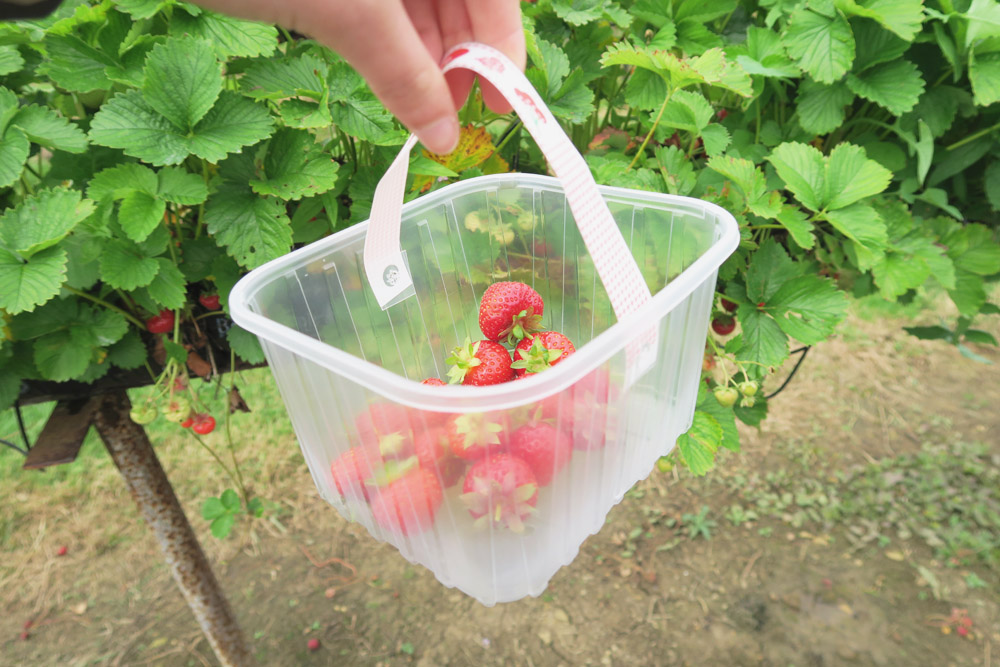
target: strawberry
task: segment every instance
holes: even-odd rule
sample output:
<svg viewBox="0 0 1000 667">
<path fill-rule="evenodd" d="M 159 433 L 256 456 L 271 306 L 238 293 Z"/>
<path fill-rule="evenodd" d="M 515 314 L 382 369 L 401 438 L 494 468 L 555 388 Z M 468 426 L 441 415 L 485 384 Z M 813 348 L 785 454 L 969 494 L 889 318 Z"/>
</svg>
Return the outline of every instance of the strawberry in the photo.
<svg viewBox="0 0 1000 667">
<path fill-rule="evenodd" d="M 310 638 L 307 643 L 308 650 L 312 652 L 316 651 L 320 648 L 321 644 L 319 639 L 315 638 Z"/>
<path fill-rule="evenodd" d="M 220 306 L 220 296 L 217 294 L 201 294 L 198 298 L 200 304 L 205 308 L 211 311 L 219 310 Z"/>
<path fill-rule="evenodd" d="M 426 379 L 420 383 L 424 385 L 435 386 L 446 386 L 446 383 L 438 378 L 431 377 Z"/>
<path fill-rule="evenodd" d="M 380 468 L 383 462 L 381 458 L 368 449 L 356 446 L 345 452 L 331 463 L 331 473 L 338 492 L 346 498 L 363 498 L 367 501 L 370 497 L 366 481 L 373 477 L 376 468 Z"/>
<path fill-rule="evenodd" d="M 716 399 L 721 406 L 726 408 L 731 407 L 736 403 L 740 396 L 738 391 L 735 387 L 721 385 L 714 388 L 713 393 Z"/>
<path fill-rule="evenodd" d="M 572 444 L 568 437 L 550 424 L 541 422 L 523 426 L 513 433 L 510 440 L 509 453 L 524 460 L 531 467 L 539 486 L 547 486 L 554 476 L 569 462 L 572 450 Z"/>
<path fill-rule="evenodd" d="M 158 314 L 146 320 L 147 330 L 151 333 L 157 334 L 162 333 L 167 333 L 173 330 L 175 323 L 175 316 L 173 311 L 165 309 L 160 311 Z"/>
<path fill-rule="evenodd" d="M 725 298 L 721 298 L 720 302 L 722 307 L 726 312 L 731 313 L 735 312 L 739 306 L 737 304 Z"/>
<path fill-rule="evenodd" d="M 730 334 L 735 330 L 736 324 L 735 318 L 727 315 L 723 315 L 714 318 L 712 321 L 711 326 L 715 333 L 721 336 L 726 336 Z"/>
<path fill-rule="evenodd" d="M 598 369 L 584 377 L 566 390 L 542 401 L 542 415 L 544 419 L 554 420 L 557 427 L 570 437 L 574 450 L 594 450 L 604 446 L 606 434 L 612 431 L 614 414 L 612 404 L 617 401 L 618 390 L 605 369 Z"/>
<path fill-rule="evenodd" d="M 451 416 L 446 424 L 446 428 L 450 449 L 455 456 L 465 460 L 475 460 L 485 457 L 489 454 L 498 452 L 506 447 L 506 438 L 504 423 L 495 415 L 491 416 L 481 413 L 469 413 Z"/>
<path fill-rule="evenodd" d="M 538 484 L 529 464 L 522 459 L 508 454 L 499 454 L 479 461 L 470 467 L 463 484 L 463 493 L 460 498 L 474 518 L 476 527 L 495 526 L 504 526 L 517 533 L 524 532 L 524 520 L 534 512 L 538 497 Z"/>
<path fill-rule="evenodd" d="M 362 445 L 378 455 L 388 457 L 406 457 L 412 453 L 411 442 L 412 431 L 409 408 L 391 403 L 375 403 L 368 406 L 368 410 L 355 417 L 355 425 Z"/>
<path fill-rule="evenodd" d="M 575 348 L 566 336 L 560 333 L 552 331 L 545 331 L 525 338 L 518 343 L 513 354 L 514 361 L 511 366 L 515 371 L 517 377 L 540 372 L 560 362 L 575 352 Z"/>
<path fill-rule="evenodd" d="M 499 282 L 488 286 L 480 301 L 479 322 L 482 332 L 487 339 L 494 342 L 504 341 L 512 345 L 524 337 L 540 330 L 544 304 L 540 295 L 528 285 L 518 282 Z"/>
<path fill-rule="evenodd" d="M 436 427 L 415 435 L 413 444 L 416 457 L 420 466 L 437 473 L 443 487 L 447 488 L 456 483 L 464 473 L 465 461 L 455 456 L 451 451 L 448 433 L 444 427 Z"/>
<path fill-rule="evenodd" d="M 451 383 L 478 386 L 498 384 L 514 379 L 514 372 L 511 368 L 511 355 L 501 344 L 484 339 L 473 344 L 466 338 L 466 344 L 454 349 L 451 356 L 446 360 L 451 366 L 448 374 Z"/>
<path fill-rule="evenodd" d="M 418 467 L 379 491 L 371 506 L 373 516 L 376 523 L 384 530 L 403 536 L 413 535 L 429 528 L 433 524 L 435 516 L 443 501 L 443 490 L 437 477 L 432 471 Z"/>
</svg>

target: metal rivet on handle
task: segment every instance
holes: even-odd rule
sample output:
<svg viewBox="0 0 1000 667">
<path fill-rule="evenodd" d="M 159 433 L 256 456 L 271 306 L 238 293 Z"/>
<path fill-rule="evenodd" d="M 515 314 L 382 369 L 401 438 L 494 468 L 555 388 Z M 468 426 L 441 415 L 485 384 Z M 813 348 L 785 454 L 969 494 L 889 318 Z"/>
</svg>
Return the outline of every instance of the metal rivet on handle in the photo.
<svg viewBox="0 0 1000 667">
<path fill-rule="evenodd" d="M 393 264 L 386 267 L 383 273 L 383 281 L 386 286 L 393 287 L 397 282 L 399 278 L 399 271 L 396 265 Z"/>
</svg>

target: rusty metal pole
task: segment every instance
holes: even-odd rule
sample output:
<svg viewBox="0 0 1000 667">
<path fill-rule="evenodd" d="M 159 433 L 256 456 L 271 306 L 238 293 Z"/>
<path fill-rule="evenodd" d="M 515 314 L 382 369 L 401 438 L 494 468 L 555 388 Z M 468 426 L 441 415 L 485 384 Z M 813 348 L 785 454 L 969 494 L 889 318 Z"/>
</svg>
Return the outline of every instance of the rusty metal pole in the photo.
<svg viewBox="0 0 1000 667">
<path fill-rule="evenodd" d="M 131 494 L 148 525 L 152 528 L 174 578 L 221 664 L 236 667 L 256 664 L 220 587 L 162 468 L 143 427 L 133 422 L 129 416 L 130 402 L 124 390 L 103 395 L 94 417 L 94 424 L 110 455 L 122 475 Z"/>
</svg>

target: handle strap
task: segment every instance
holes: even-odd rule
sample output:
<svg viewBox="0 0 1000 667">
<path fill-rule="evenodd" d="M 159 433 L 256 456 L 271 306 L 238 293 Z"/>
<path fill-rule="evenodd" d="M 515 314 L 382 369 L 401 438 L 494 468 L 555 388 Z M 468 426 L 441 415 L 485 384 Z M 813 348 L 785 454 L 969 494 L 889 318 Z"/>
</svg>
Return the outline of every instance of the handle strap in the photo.
<svg viewBox="0 0 1000 667">
<path fill-rule="evenodd" d="M 562 183 L 566 198 L 618 320 L 647 303 L 652 296 L 632 255 L 596 185 L 587 164 L 519 68 L 497 49 L 478 43 L 465 43 L 453 47 L 443 58 L 442 72 L 459 68 L 471 70 L 494 85 L 513 107 L 547 159 L 553 171 Z M 400 217 L 410 152 L 417 139 L 411 135 L 376 188 L 364 251 L 366 273 L 377 300 L 384 309 L 412 294 L 412 283 L 400 249 Z"/>
</svg>

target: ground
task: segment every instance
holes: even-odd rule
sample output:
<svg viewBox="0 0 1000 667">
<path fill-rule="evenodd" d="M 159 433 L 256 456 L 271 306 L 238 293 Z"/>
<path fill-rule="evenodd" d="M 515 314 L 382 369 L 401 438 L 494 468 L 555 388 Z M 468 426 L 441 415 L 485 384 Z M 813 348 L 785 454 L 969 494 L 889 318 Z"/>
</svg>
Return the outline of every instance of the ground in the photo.
<svg viewBox="0 0 1000 667">
<path fill-rule="evenodd" d="M 699 480 L 682 471 L 655 472 L 613 509 L 603 530 L 586 541 L 576 560 L 556 574 L 543 596 L 488 608 L 449 588 L 342 518 L 318 497 L 266 373 L 244 377 L 244 393 L 257 421 L 239 448 L 245 476 L 268 504 L 265 519 L 241 522 L 227 540 L 214 539 L 199 514 L 202 501 L 227 486 L 206 452 L 166 427 L 152 428 L 153 441 L 261 664 L 440 665 L 986 665 L 1000 662 L 1000 351 L 976 345 L 974 349 L 994 364 L 971 361 L 946 344 L 918 341 L 901 331 L 902 319 L 858 307 L 834 339 L 813 349 L 795 380 L 771 403 L 771 414 L 760 429 L 742 429 L 743 452 L 723 456 L 716 471 Z M 207 665 L 216 663 L 100 443 L 90 437 L 77 463 L 44 473 L 20 472 L 13 451 L 0 452 L 0 665 Z M 28 411 L 31 429 L 40 429 L 47 407 Z M 11 439 L 10 420 L 0 423 L 0 437 Z M 967 637 L 959 636 L 963 616 L 972 621 Z M 316 653 L 305 648 L 313 636 L 322 642 Z M 18 638 L 27 620 L 33 621 L 27 640 Z"/>
</svg>

